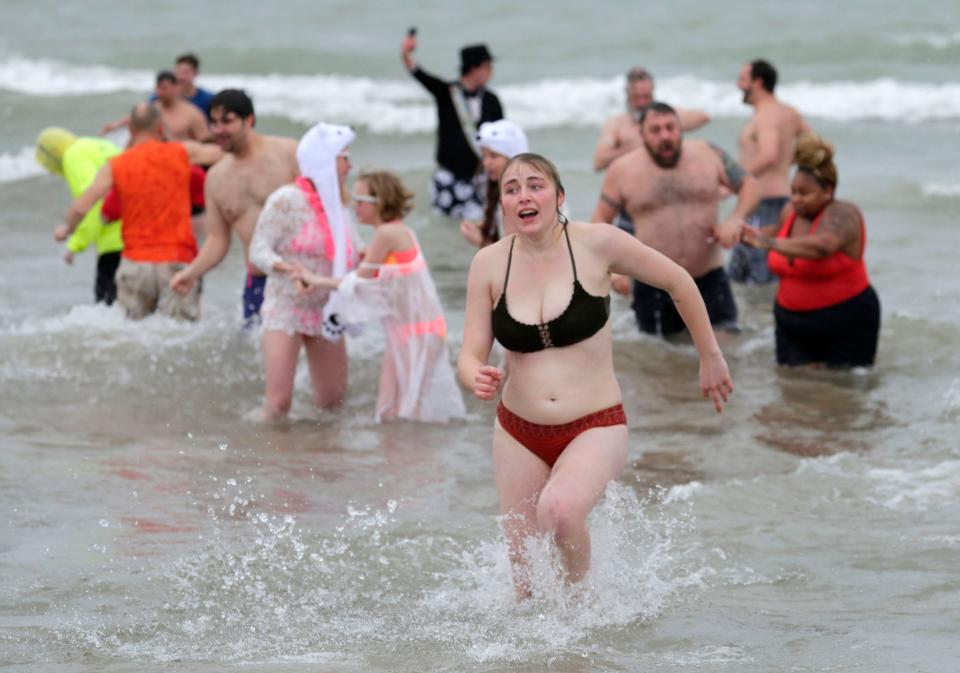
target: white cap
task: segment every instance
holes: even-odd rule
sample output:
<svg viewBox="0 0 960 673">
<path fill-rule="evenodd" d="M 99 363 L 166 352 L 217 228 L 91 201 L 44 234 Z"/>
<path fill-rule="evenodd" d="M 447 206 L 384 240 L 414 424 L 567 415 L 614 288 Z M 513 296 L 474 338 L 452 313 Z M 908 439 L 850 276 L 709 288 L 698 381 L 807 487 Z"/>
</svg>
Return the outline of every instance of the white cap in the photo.
<svg viewBox="0 0 960 673">
<path fill-rule="evenodd" d="M 503 119 L 492 122 L 486 122 L 480 125 L 477 137 L 477 143 L 481 148 L 485 148 L 510 158 L 529 151 L 528 140 L 523 130 L 516 124 L 508 120 Z"/>
</svg>

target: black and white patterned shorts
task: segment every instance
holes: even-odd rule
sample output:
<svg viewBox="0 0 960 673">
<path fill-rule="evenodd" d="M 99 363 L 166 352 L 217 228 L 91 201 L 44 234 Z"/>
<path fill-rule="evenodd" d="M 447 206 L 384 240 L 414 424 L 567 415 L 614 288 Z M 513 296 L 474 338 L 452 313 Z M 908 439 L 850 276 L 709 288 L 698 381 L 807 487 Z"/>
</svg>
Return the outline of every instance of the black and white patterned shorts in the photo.
<svg viewBox="0 0 960 673">
<path fill-rule="evenodd" d="M 456 178 L 449 170 L 439 167 L 434 173 L 431 185 L 432 204 L 435 211 L 456 219 L 483 220 L 484 210 L 482 192 L 480 185 L 482 175 L 472 180 L 463 180 Z"/>
</svg>

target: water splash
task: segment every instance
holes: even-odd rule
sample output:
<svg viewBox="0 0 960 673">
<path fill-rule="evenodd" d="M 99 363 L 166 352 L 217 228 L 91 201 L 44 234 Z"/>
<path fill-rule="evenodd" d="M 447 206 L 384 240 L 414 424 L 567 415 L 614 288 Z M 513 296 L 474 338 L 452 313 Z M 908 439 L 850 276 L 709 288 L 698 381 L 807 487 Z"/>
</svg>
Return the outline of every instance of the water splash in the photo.
<svg viewBox="0 0 960 673">
<path fill-rule="evenodd" d="M 546 657 L 587 655 L 597 631 L 615 630 L 653 619 L 683 592 L 702 585 L 708 573 L 697 544 L 689 540 L 694 528 L 689 506 L 663 503 L 663 492 L 641 501 L 630 488 L 612 483 L 603 502 L 591 516 L 594 565 L 583 584 L 570 589 L 558 578 L 557 561 L 551 546 L 538 539 L 530 543 L 535 597 L 519 604 L 514 597 L 505 543 L 496 528 L 479 531 L 431 531 L 427 522 L 403 521 L 403 503 L 389 500 L 381 505 L 350 504 L 333 529 L 320 534 L 305 529 L 294 515 L 270 514 L 251 480 L 218 481 L 215 492 L 221 494 L 207 510 L 213 528 L 202 553 L 179 558 L 167 570 L 149 578 L 167 587 L 164 604 L 143 611 L 124 627 L 62 628 L 60 638 L 83 641 L 101 652 L 160 661 L 187 660 L 254 662 L 367 656 L 372 649 L 391 656 L 415 658 L 425 652 L 457 654 L 475 662 L 518 662 Z"/>
</svg>

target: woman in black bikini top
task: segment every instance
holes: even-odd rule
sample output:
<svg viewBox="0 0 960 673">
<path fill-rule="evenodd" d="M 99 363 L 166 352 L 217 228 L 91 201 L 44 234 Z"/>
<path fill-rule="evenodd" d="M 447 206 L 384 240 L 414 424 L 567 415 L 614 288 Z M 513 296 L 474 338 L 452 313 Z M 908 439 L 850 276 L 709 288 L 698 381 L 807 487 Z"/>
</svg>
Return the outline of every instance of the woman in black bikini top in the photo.
<svg viewBox="0 0 960 673">
<path fill-rule="evenodd" d="M 590 567 L 590 540 L 585 519 L 604 492 L 608 482 L 618 478 L 627 458 L 627 428 L 621 393 L 613 370 L 612 333 L 609 323 L 610 273 L 624 274 L 670 293 L 700 352 L 700 385 L 704 396 L 710 396 L 718 413 L 732 391 L 732 384 L 699 293 L 691 277 L 681 267 L 628 234 L 610 225 L 569 222 L 559 213 L 565 193 L 554 165 L 540 155 L 522 154 L 511 159 L 500 176 L 503 221 L 518 233 L 478 251 L 469 274 L 463 345 L 458 362 L 460 381 L 482 400 L 492 400 L 503 383 L 494 432 L 493 448 L 496 480 L 518 595 L 528 597 L 532 589 L 523 552 L 527 535 L 550 533 L 559 550 L 568 583 L 581 580 Z M 506 348 L 507 380 L 503 370 L 487 364 L 494 338 Z"/>
<path fill-rule="evenodd" d="M 610 313 L 610 294 L 602 297 L 591 295 L 583 287 L 577 278 L 576 265 L 565 222 L 563 230 L 569 252 L 574 279 L 571 299 L 564 312 L 549 322 L 532 325 L 519 322 L 510 315 L 507 303 L 507 289 L 516 236 L 511 240 L 502 294 L 492 313 L 492 326 L 494 337 L 509 351 L 526 353 L 539 351 L 551 347 L 569 346 L 589 338 L 605 326 Z"/>
</svg>

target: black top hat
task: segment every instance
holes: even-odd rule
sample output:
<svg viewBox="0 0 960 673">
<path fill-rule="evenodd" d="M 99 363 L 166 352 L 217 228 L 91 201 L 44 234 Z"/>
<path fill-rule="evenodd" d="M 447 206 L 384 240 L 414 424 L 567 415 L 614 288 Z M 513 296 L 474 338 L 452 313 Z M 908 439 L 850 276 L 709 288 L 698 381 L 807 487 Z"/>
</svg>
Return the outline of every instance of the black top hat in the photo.
<svg viewBox="0 0 960 673">
<path fill-rule="evenodd" d="M 494 60 L 485 44 L 477 44 L 463 47 L 460 52 L 461 62 L 461 72 L 464 74 L 473 68 L 482 64 Z"/>
</svg>

